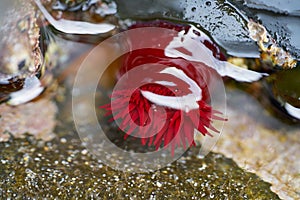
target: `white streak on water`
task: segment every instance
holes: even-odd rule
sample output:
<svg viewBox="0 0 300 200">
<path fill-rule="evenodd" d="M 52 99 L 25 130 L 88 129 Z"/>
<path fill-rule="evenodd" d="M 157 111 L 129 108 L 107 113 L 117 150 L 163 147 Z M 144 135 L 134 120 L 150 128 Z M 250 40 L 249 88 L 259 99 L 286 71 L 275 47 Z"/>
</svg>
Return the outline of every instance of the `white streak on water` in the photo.
<svg viewBox="0 0 300 200">
<path fill-rule="evenodd" d="M 69 34 L 91 34 L 89 35 L 102 34 L 107 33 L 115 29 L 115 25 L 110 24 L 106 23 L 100 23 L 98 24 L 81 21 L 77 21 L 61 19 L 57 20 L 53 18 L 43 5 L 41 4 L 40 0 L 35 0 L 35 2 L 38 7 L 43 14 L 45 18 L 49 21 L 50 24 L 58 30 L 64 33 Z"/>
<path fill-rule="evenodd" d="M 165 49 L 165 55 L 172 58 L 176 58 L 181 57 L 185 59 L 190 61 L 201 62 L 214 69 L 222 76 L 227 76 L 232 78 L 238 81 L 245 82 L 251 82 L 256 81 L 260 79 L 264 76 L 267 76 L 267 74 L 257 72 L 239 67 L 225 61 L 221 61 L 215 58 L 212 53 L 205 45 L 200 42 L 196 42 L 196 40 L 202 41 L 208 38 L 206 35 L 202 36 L 202 32 L 192 25 L 188 32 L 185 35 L 184 31 L 179 32 L 178 36 L 173 39 Z M 184 48 L 186 51 L 190 52 L 190 56 L 180 51 L 180 48 Z M 201 33 L 200 37 L 193 32 L 194 30 Z M 207 39 L 211 42 L 213 41 Z"/>
</svg>

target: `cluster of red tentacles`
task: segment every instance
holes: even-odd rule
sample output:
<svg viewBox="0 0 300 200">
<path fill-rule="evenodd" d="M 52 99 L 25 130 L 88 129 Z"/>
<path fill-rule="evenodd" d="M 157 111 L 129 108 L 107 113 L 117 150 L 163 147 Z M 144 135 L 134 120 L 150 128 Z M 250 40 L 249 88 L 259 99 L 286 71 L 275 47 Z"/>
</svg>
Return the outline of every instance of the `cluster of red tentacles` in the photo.
<svg viewBox="0 0 300 200">
<path fill-rule="evenodd" d="M 210 96 L 207 85 L 210 80 L 209 77 L 213 76 L 216 72 L 202 63 L 196 67 L 193 63 L 182 58 L 170 58 L 165 55 L 163 49 L 155 49 L 148 48 L 131 51 L 124 59 L 119 74 L 120 78 L 130 70 L 142 65 L 145 65 L 143 72 L 140 76 L 147 75 L 151 82 L 144 84 L 138 88 L 131 87 L 129 84 L 114 92 L 110 103 L 100 107 L 106 109 L 106 116 L 113 116 L 111 120 L 118 122 L 119 128 L 125 132 L 124 140 L 129 136 L 135 136 L 141 139 L 141 144 L 150 146 L 154 145 L 157 149 L 170 145 L 173 154 L 176 147 L 182 147 L 185 149 L 195 144 L 194 139 L 194 128 L 203 134 L 212 136 L 212 132 L 219 132 L 212 125 L 212 120 L 223 120 L 223 118 L 216 116 L 221 113 L 214 110 L 210 105 Z M 198 108 L 189 110 L 176 109 L 158 104 L 152 102 L 143 95 L 141 91 L 148 91 L 155 94 L 171 97 L 181 97 L 191 92 L 188 84 L 181 79 L 170 74 L 163 74 L 159 73 L 162 69 L 159 67 L 146 67 L 150 63 L 155 63 L 166 67 L 174 67 L 180 70 L 191 79 L 195 81 L 202 92 L 201 98 L 197 100 Z M 178 31 L 188 29 L 188 26 L 180 26 L 164 22 L 154 22 L 158 24 L 149 23 L 136 25 L 132 28 L 153 26 L 172 28 Z M 165 80 L 176 84 L 166 86 L 154 81 L 160 81 Z M 217 48 L 215 44 L 210 44 L 209 47 L 214 47 L 212 51 Z M 129 75 L 128 80 L 136 78 Z M 218 56 L 224 58 L 219 53 Z"/>
</svg>

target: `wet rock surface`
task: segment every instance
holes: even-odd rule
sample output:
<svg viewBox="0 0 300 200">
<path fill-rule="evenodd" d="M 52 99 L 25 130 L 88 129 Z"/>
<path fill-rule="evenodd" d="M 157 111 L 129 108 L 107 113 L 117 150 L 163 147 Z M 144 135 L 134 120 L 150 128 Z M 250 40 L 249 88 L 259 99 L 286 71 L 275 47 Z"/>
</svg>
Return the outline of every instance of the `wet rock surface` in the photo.
<svg viewBox="0 0 300 200">
<path fill-rule="evenodd" d="M 24 198 L 28 199 L 39 198 L 47 198 L 72 199 L 74 198 L 97 199 L 180 199 L 184 198 L 189 199 L 279 199 L 277 195 L 270 191 L 270 184 L 264 182 L 254 174 L 248 173 L 241 169 L 230 159 L 226 158 L 220 154 L 211 153 L 203 159 L 200 159 L 195 156 L 196 148 L 189 152 L 186 156 L 162 169 L 152 173 L 143 173 L 139 174 L 116 171 L 106 166 L 100 161 L 93 157 L 87 150 L 82 147 L 79 139 L 73 136 L 69 137 L 68 136 L 54 141 L 45 143 L 36 140 L 32 137 L 28 137 L 1 144 L 0 164 L 0 196 L 3 198 Z"/>
<path fill-rule="evenodd" d="M 270 33 L 282 47 L 289 51 L 299 60 L 300 58 L 300 45 L 298 35 L 297 33 L 300 31 L 300 24 L 298 23 L 300 19 L 299 10 L 300 2 L 296 0 L 292 0 L 287 2 L 280 1 L 280 0 L 273 1 L 259 0 L 261 1 L 245 0 L 232 0 L 233 4 L 234 4 L 252 18 L 261 22 L 267 29 Z"/>
<path fill-rule="evenodd" d="M 172 1 L 172 4 L 165 0 L 155 1 L 144 0 L 137 2 L 133 1 L 129 1 L 124 2 L 116 0 L 119 14 L 122 18 L 143 19 L 159 18 L 192 22 L 197 24 L 209 33 L 217 43 L 225 49 L 229 55 L 244 57 L 259 57 L 258 49 L 254 41 L 250 40 L 246 25 L 250 18 L 262 23 L 280 45 L 290 52 L 299 60 L 300 52 L 298 35 L 299 29 L 299 11 L 297 6 L 299 2 L 295 0 L 284 3 L 278 0 L 273 2 L 263 0 L 259 1 L 245 0 L 233 0 L 229 1 L 221 0 L 179 1 Z M 138 10 L 134 9 L 137 7 L 141 8 Z"/>
<path fill-rule="evenodd" d="M 163 18 L 195 23 L 199 25 L 205 32 L 209 32 L 213 39 L 231 55 L 250 57 L 248 56 L 255 57 L 259 56 L 257 52 L 257 48 L 254 41 L 253 41 L 248 37 L 248 33 L 246 28 L 247 18 L 239 13 L 233 5 L 223 0 L 205 1 L 207 0 L 193 1 L 173 1 L 171 5 L 168 1 L 154 1 L 157 6 L 153 7 L 148 5 L 152 5 L 152 1 L 144 0 L 138 2 L 142 5 L 140 12 L 133 12 L 134 7 L 129 4 L 126 7 L 124 2 L 116 1 L 119 6 L 119 12 L 121 17 L 126 16 L 135 19 Z M 239 47 L 239 51 L 235 51 L 237 46 Z"/>
</svg>

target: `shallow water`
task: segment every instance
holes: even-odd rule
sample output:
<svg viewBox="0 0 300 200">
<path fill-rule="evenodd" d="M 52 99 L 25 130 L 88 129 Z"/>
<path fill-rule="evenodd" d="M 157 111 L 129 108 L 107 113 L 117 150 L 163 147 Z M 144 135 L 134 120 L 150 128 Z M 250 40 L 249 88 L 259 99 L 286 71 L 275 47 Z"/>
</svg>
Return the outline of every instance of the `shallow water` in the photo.
<svg viewBox="0 0 300 200">
<path fill-rule="evenodd" d="M 61 33 L 56 37 L 59 44 L 69 56 L 55 73 L 61 82 L 51 106 L 55 103 L 58 107 L 58 113 L 55 117 L 57 124 L 54 131 L 55 139 L 47 142 L 42 141 L 26 134 L 22 140 L 14 138 L 7 142 L 0 144 L 0 198 L 34 198 L 38 197 L 53 198 L 106 198 L 110 199 L 121 198 L 155 199 L 174 198 L 257 199 L 300 198 L 300 180 L 299 176 L 300 162 L 299 120 L 287 114 L 274 94 L 273 80 L 265 79 L 254 84 L 238 83 L 231 80 L 225 79 L 228 105 L 227 113 L 228 121 L 214 150 L 204 158 L 198 157 L 199 147 L 192 148 L 181 158 L 156 172 L 146 173 L 137 173 L 117 171 L 108 166 L 100 159 L 85 149 L 83 140 L 79 138 L 73 122 L 71 90 L 76 71 L 92 45 L 75 42 L 79 37 L 71 36 L 64 37 Z M 121 18 L 165 18 L 176 20 L 199 22 L 201 26 L 229 55 L 255 58 L 259 56 L 256 44 L 248 37 L 242 13 L 236 12 L 243 1 L 232 1 L 237 2 L 236 7 L 221 1 L 199 1 L 197 5 L 193 1 L 189 4 L 180 2 L 154 1 L 156 5 L 149 7 L 150 1 L 129 1 L 127 5 L 122 1 L 117 1 Z M 286 16 L 262 5 L 255 14 L 276 38 L 299 59 L 298 26 L 299 15 L 296 9 L 287 8 L 292 16 Z M 143 152 L 145 148 L 133 138 L 123 141 L 123 137 L 113 124 L 104 124 L 111 138 L 119 147 Z M 102 80 L 107 83 L 106 90 L 99 90 L 96 94 L 96 103 L 106 97 L 107 90 L 115 82 L 111 80 L 114 75 L 110 74 Z M 284 85 L 286 89 L 283 96 L 291 103 L 295 102 L 294 97 L 300 94 L 292 88 Z M 7 0 L 0 3 L 0 9 L 5 10 L 12 4 Z M 109 159 L 118 164 L 118 155 L 110 155 Z M 293 85 L 297 84 L 299 73 L 293 73 L 295 81 L 290 81 Z M 253 8 L 250 0 L 248 6 L 250 10 L 245 9 L 245 13 L 249 14 Z M 278 15 L 278 20 L 274 25 L 272 15 Z M 295 22 L 290 28 L 281 24 Z M 30 113 L 30 109 L 34 108 L 34 102 L 32 107 L 27 108 L 26 114 Z M 86 77 L 87 88 L 91 77 Z M 281 80 L 284 75 L 277 73 Z M 220 20 L 219 16 L 224 16 L 224 21 Z M 90 37 L 85 37 L 82 41 L 86 41 Z M 274 85 L 283 84 L 276 81 Z M 246 61 L 252 63 L 253 58 Z M 81 106 L 82 112 L 87 111 Z M 53 32 L 53 27 L 48 31 Z"/>
</svg>

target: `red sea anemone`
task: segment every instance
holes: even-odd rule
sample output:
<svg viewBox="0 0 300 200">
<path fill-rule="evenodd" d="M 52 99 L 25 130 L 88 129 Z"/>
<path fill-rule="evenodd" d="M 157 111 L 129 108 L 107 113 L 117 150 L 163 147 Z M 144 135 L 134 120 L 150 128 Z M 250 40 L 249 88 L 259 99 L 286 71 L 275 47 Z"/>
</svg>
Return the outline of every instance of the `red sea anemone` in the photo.
<svg viewBox="0 0 300 200">
<path fill-rule="evenodd" d="M 127 54 L 124 59 L 119 74 L 120 78 L 125 76 L 125 81 L 123 80 L 121 86 L 114 90 L 111 100 L 111 103 L 101 107 L 107 110 L 106 115 L 113 115 L 112 120 L 116 121 L 120 129 L 125 132 L 124 140 L 129 136 L 134 136 L 140 138 L 143 145 L 155 146 L 156 149 L 170 145 L 173 154 L 176 146 L 185 148 L 195 145 L 194 136 L 194 129 L 205 135 L 213 136 L 211 131 L 219 133 L 212 125 L 213 120 L 225 120 L 221 117 L 217 116 L 220 112 L 213 109 L 210 104 L 211 100 L 208 85 L 217 74 L 215 70 L 203 63 L 189 61 L 183 58 L 172 58 L 165 55 L 165 45 L 161 48 L 146 48 L 134 50 Z M 155 22 L 157 27 L 165 27 L 179 31 L 187 31 L 190 26 L 180 26 L 164 22 Z M 213 47 L 213 55 L 218 58 L 225 59 L 215 44 L 209 43 L 209 47 Z M 153 22 L 148 24 L 136 25 L 131 28 L 153 26 Z M 164 41 L 159 43 L 166 44 L 172 40 L 172 37 L 163 37 Z M 140 70 L 134 71 L 137 67 Z M 137 83 L 141 84 L 136 87 Z"/>
</svg>

